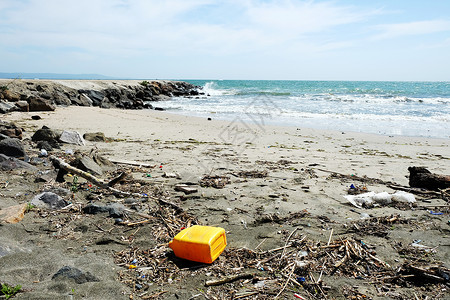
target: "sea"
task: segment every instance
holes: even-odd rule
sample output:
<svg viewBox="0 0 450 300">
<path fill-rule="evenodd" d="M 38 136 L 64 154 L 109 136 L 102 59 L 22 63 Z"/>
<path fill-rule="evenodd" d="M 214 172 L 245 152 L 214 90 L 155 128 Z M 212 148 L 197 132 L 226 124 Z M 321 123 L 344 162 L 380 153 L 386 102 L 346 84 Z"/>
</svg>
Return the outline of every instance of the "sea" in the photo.
<svg viewBox="0 0 450 300">
<path fill-rule="evenodd" d="M 173 98 L 169 101 L 159 102 L 158 106 L 164 108 L 169 112 L 186 115 L 256 124 L 261 126 L 274 125 L 302 127 L 342 131 L 347 131 L 387 135 L 441 138 L 446 139 L 450 138 L 450 82 L 341 81 L 288 81 L 266 80 L 182 80 L 200 86 L 205 95 L 191 98 Z"/>
</svg>

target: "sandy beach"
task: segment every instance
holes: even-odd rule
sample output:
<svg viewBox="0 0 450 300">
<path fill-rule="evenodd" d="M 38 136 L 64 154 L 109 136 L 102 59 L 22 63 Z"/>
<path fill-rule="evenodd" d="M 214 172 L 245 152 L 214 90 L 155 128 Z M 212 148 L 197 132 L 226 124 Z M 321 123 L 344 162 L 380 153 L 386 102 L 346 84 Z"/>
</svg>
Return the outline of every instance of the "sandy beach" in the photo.
<svg viewBox="0 0 450 300">
<path fill-rule="evenodd" d="M 159 111 L 106 109 L 70 106 L 57 108 L 55 112 L 14 112 L 2 116 L 3 121 L 13 122 L 24 130 L 25 141 L 44 125 L 55 130 L 74 130 L 80 133 L 102 132 L 111 140 L 107 142 L 87 142 L 86 146 L 63 145 L 61 152 L 70 149 L 88 153 L 92 149 L 112 161 L 142 162 L 142 167 L 135 166 L 131 174 L 140 184 L 132 188 L 139 193 L 139 186 L 163 190 L 167 198 L 204 225 L 217 226 L 226 229 L 229 249 L 248 249 L 263 252 L 287 245 L 287 240 L 308 240 L 325 245 L 350 238 L 371 246 L 378 259 L 396 269 L 412 258 L 398 250 L 408 248 L 415 240 L 433 251 L 419 253 L 414 257 L 430 256 L 430 263 L 448 263 L 450 250 L 448 203 L 436 196 L 417 196 L 414 207 L 389 205 L 366 209 L 354 207 L 344 197 L 351 185 L 364 186 L 369 191 L 394 193 L 387 183 L 408 187 L 408 166 L 422 166 L 437 174 L 450 174 L 449 139 L 439 139 L 375 135 L 349 132 L 327 131 L 294 127 L 281 127 L 225 121 L 184 116 Z M 174 278 L 150 285 L 145 292 L 119 280 L 119 272 L 129 272 L 124 266 L 114 262 L 114 254 L 129 248 L 150 249 L 157 245 L 152 235 L 156 229 L 150 224 L 133 227 L 134 237 L 132 242 L 95 243 L 101 238 L 114 239 L 132 234 L 114 229 L 114 220 L 96 216 L 35 210 L 26 214 L 24 220 L 17 224 L 0 225 L 0 244 L 15 249 L 14 254 L 0 257 L 0 281 L 23 285 L 24 292 L 17 295 L 17 299 L 141 299 L 154 294 L 154 299 L 217 299 L 227 298 L 224 287 L 204 287 L 204 281 L 215 277 L 206 269 L 191 271 L 191 276 Z M 326 297 L 330 299 L 361 299 L 364 294 L 370 299 L 423 299 L 427 294 L 439 299 L 449 297 L 448 283 L 423 285 L 376 282 L 353 276 L 313 272 L 315 279 L 320 276 L 326 289 L 318 296 L 292 283 L 286 286 L 278 298 L 291 300 L 296 292 L 308 299 Z M 0 179 L 1 209 L 11 205 L 26 203 L 52 182 L 35 183 L 21 173 L 3 172 Z M 278 274 L 279 280 L 272 288 L 273 274 L 264 267 L 258 275 L 273 294 L 258 293 L 256 280 L 239 281 L 228 287 L 242 293 L 254 291 L 246 299 L 271 299 L 282 288 L 286 279 Z M 51 278 L 63 265 L 74 265 L 95 275 L 101 280 L 80 285 L 71 282 L 55 282 Z M 384 236 L 367 232 L 352 223 L 379 219 L 395 216 L 402 222 L 391 224 Z M 226 177 L 230 181 L 222 188 L 202 186 L 198 183 L 205 175 Z M 174 189 L 179 183 L 197 187 L 198 192 L 187 195 Z M 83 193 L 74 194 L 72 201 L 81 207 L 89 203 Z M 61 230 L 79 228 L 83 225 L 87 230 L 77 230 L 75 235 L 61 235 Z M 64 226 L 54 231 L 44 229 L 55 223 L 57 218 Z M 124 202 L 106 193 L 101 202 Z M 228 269 L 227 260 L 223 255 L 215 264 Z M 149 208 L 145 204 L 139 207 L 141 212 L 147 213 Z M 36 156 L 40 149 L 33 149 L 29 153 Z M 32 120 L 31 115 L 39 115 L 41 120 Z M 130 166 L 115 163 L 117 169 Z M 242 265 L 241 270 L 256 269 Z M 52 170 L 51 164 L 40 168 Z M 430 211 L 444 213 L 431 215 Z"/>
</svg>

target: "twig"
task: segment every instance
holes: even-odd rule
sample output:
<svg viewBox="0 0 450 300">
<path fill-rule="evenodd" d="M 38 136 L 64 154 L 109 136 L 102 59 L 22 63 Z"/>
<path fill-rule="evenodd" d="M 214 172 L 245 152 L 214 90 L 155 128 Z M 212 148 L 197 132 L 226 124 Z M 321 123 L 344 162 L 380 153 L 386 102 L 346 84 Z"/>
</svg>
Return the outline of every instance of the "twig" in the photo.
<svg viewBox="0 0 450 300">
<path fill-rule="evenodd" d="M 231 282 L 241 279 L 249 279 L 253 278 L 254 274 L 248 273 L 244 273 L 246 274 L 240 274 L 227 276 L 220 279 L 206 281 L 205 286 L 215 286 Z"/>
<path fill-rule="evenodd" d="M 332 227 L 329 238 L 327 245 L 328 247 L 330 245 L 333 233 L 333 229 Z"/>
<path fill-rule="evenodd" d="M 298 227 L 296 227 L 291 233 L 288 237 L 285 243 L 285 248 L 284 248 L 281 256 L 279 260 L 281 261 L 281 260 L 284 256 L 286 248 L 287 244 L 288 246 L 289 241 L 292 236 L 298 229 Z"/>
<path fill-rule="evenodd" d="M 290 279 L 295 269 L 296 265 L 294 263 L 293 266 L 289 274 L 288 278 L 285 283 L 283 287 L 275 297 L 274 299 L 276 299 L 282 294 L 285 289 L 287 285 L 290 281 Z"/>
</svg>

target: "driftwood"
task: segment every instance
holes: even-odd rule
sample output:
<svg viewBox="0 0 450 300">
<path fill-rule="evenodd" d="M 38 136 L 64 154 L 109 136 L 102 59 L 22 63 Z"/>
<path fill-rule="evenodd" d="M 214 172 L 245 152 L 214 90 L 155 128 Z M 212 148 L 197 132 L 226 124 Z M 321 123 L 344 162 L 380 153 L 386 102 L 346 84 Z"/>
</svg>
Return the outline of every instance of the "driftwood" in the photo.
<svg viewBox="0 0 450 300">
<path fill-rule="evenodd" d="M 65 162 L 61 159 L 58 158 L 54 156 L 50 156 L 50 160 L 55 164 L 66 171 L 84 178 L 95 185 L 99 187 L 104 188 L 114 193 L 115 194 L 117 194 L 125 196 L 130 196 L 134 194 L 132 194 L 127 192 L 121 191 L 110 186 L 106 183 L 105 182 L 89 173 L 74 167 Z"/>
<path fill-rule="evenodd" d="M 113 193 L 117 195 L 126 196 L 131 196 L 143 198 L 150 198 L 155 200 L 159 202 L 160 204 L 170 206 L 177 210 L 178 213 L 185 211 L 182 208 L 175 204 L 166 200 L 149 196 L 150 195 L 144 195 L 137 193 L 132 193 L 126 192 L 113 188 L 110 183 L 106 183 L 102 180 L 96 177 L 91 174 L 81 170 L 72 166 L 60 159 L 54 156 L 50 156 L 50 160 L 56 165 L 68 172 L 79 176 L 87 180 L 97 186 L 108 190 Z M 144 217 L 148 218 L 151 216 L 145 215 L 140 215 Z"/>
<path fill-rule="evenodd" d="M 411 187 L 424 188 L 429 190 L 433 190 L 437 191 L 441 189 L 445 189 L 450 188 L 450 176 L 441 175 L 433 173 L 423 167 L 416 167 L 415 166 L 407 168 L 410 173 L 409 180 L 409 184 Z"/>
<path fill-rule="evenodd" d="M 254 274 L 248 273 L 244 273 L 246 274 L 240 274 L 228 276 L 216 280 L 212 280 L 206 281 L 205 286 L 215 286 L 231 282 L 242 279 L 249 279 L 253 278 Z"/>
</svg>

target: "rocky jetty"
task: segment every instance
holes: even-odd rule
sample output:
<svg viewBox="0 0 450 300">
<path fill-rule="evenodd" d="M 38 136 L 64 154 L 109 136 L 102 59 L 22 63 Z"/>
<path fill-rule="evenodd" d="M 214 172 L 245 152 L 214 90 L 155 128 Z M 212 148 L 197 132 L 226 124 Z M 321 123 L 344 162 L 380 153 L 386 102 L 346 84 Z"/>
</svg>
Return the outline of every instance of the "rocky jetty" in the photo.
<svg viewBox="0 0 450 300">
<path fill-rule="evenodd" d="M 6 79 L 0 81 L 0 113 L 7 113 L 13 111 L 53 111 L 57 105 L 96 106 L 103 108 L 111 108 L 134 109 L 153 108 L 152 102 L 166 100 L 172 97 L 188 97 L 202 95 L 200 88 L 186 82 L 178 81 L 166 81 L 162 80 L 152 81 L 120 80 L 32 80 Z"/>
</svg>

